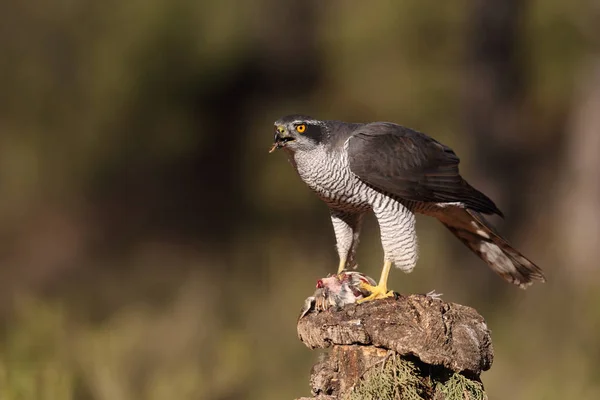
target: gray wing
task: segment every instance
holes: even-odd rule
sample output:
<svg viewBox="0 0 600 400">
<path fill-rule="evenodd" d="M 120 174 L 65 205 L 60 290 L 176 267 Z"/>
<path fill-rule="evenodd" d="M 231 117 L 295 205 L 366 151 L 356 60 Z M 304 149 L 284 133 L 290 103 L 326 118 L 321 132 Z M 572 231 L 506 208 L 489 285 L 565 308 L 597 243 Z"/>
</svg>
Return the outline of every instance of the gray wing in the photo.
<svg viewBox="0 0 600 400">
<path fill-rule="evenodd" d="M 378 122 L 365 125 L 358 129 L 348 140 L 349 165 L 352 172 L 372 187 L 407 200 L 426 202 L 447 203 L 459 202 L 471 209 L 488 214 L 503 215 L 493 202 L 486 196 L 472 187 L 460 176 L 458 166 L 460 160 L 450 148 L 421 133 L 395 124 Z"/>
</svg>

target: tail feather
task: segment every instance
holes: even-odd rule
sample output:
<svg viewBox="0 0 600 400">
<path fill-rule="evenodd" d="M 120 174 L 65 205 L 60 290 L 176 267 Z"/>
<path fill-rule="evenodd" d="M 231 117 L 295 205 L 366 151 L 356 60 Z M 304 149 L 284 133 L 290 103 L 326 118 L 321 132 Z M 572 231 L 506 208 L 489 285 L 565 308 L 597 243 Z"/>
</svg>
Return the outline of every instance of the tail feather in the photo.
<svg viewBox="0 0 600 400">
<path fill-rule="evenodd" d="M 540 268 L 524 256 L 497 233 L 494 227 L 479 213 L 472 210 L 456 207 L 446 210 L 445 215 L 439 219 L 448 229 L 468 247 L 488 264 L 490 268 L 504 279 L 524 289 L 536 281 L 545 282 L 544 274 Z"/>
</svg>

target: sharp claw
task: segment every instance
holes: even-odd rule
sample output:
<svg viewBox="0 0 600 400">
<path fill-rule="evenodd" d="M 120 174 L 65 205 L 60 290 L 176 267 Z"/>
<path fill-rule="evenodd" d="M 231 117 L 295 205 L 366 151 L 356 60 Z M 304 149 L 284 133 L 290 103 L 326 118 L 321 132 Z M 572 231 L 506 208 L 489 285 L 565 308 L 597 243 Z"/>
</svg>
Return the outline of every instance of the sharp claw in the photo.
<svg viewBox="0 0 600 400">
<path fill-rule="evenodd" d="M 371 294 L 364 298 L 357 300 L 358 304 L 378 299 L 382 299 L 390 297 L 397 297 L 393 291 L 388 291 L 384 288 L 377 286 L 374 287 L 365 283 L 361 283 L 361 288 L 368 290 Z"/>
</svg>

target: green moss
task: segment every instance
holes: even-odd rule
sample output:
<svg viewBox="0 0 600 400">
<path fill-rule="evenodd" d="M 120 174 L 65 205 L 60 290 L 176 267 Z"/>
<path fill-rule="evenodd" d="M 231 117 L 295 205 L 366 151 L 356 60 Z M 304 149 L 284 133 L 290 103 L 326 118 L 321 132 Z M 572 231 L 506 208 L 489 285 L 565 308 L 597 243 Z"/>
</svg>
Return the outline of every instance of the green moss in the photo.
<svg viewBox="0 0 600 400">
<path fill-rule="evenodd" d="M 474 381 L 458 373 L 447 374 L 447 369 L 440 373 L 434 373 L 427 367 L 401 357 L 397 355 L 393 355 L 385 360 L 384 364 L 374 366 L 366 372 L 361 381 L 344 400 L 425 400 L 429 399 L 444 400 L 488 400 L 480 382 Z"/>
<path fill-rule="evenodd" d="M 455 373 L 448 379 L 444 382 L 435 382 L 435 390 L 443 395 L 444 400 L 487 400 L 487 396 L 484 391 L 483 386 L 480 382 L 471 380 L 460 374 Z"/>
<path fill-rule="evenodd" d="M 347 400 L 365 400 L 369 399 L 392 400 L 398 399 L 415 400 L 420 400 L 424 399 L 423 394 L 426 388 L 419 377 L 420 373 L 419 369 L 415 364 L 396 355 L 387 358 L 383 366 L 375 366 L 366 373 L 362 381 L 358 384 L 347 398 Z"/>
</svg>

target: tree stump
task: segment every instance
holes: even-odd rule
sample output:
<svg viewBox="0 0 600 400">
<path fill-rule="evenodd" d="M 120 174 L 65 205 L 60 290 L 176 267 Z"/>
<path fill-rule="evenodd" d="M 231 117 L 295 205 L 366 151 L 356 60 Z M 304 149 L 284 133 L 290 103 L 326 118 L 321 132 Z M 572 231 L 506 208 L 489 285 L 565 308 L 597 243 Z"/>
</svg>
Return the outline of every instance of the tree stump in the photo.
<svg viewBox="0 0 600 400">
<path fill-rule="evenodd" d="M 354 399 L 432 399 L 437 400 L 463 399 L 468 400 L 487 399 L 480 378 L 481 372 L 490 369 L 493 359 L 493 349 L 489 330 L 483 318 L 472 308 L 444 301 L 424 295 L 410 295 L 358 304 L 349 304 L 338 310 L 331 308 L 323 312 L 309 313 L 298 321 L 297 329 L 300 340 L 310 348 L 331 348 L 328 354 L 312 368 L 310 382 L 313 399 L 333 400 Z"/>
</svg>

